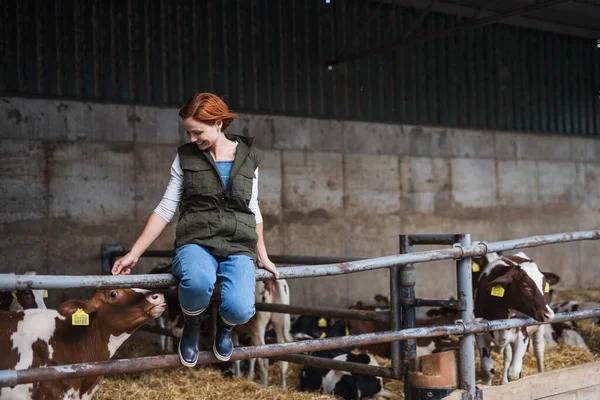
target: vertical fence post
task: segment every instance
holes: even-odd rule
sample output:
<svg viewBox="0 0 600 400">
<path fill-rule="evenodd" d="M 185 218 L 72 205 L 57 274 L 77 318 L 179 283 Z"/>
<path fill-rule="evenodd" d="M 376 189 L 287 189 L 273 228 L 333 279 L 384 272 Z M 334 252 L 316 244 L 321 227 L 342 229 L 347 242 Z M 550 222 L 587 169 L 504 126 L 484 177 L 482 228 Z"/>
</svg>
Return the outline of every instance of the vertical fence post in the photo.
<svg viewBox="0 0 600 400">
<path fill-rule="evenodd" d="M 475 367 L 474 338 L 474 334 L 464 334 L 460 340 L 460 380 L 459 382 L 460 388 L 464 390 L 467 400 L 474 400 L 476 395 Z M 457 271 L 457 293 L 459 304 L 462 304 L 461 318 L 464 323 L 472 322 L 473 316 L 474 303 L 472 289 L 472 284 L 471 257 L 466 257 L 457 261 L 456 265 Z M 457 235 L 457 244 L 463 248 L 471 244 L 471 238 L 470 234 Z"/>
<path fill-rule="evenodd" d="M 414 302 L 415 298 L 415 292 L 414 288 L 416 281 L 416 272 L 413 264 L 399 266 L 399 280 L 401 295 L 402 325 L 402 329 L 409 329 L 416 327 Z M 416 358 L 416 340 L 412 339 L 402 342 L 401 350 L 402 362 L 402 372 L 405 385 L 404 386 L 405 399 L 411 400 L 411 391 L 410 384 L 407 380 L 408 376 L 408 369 L 410 361 Z M 410 235 L 400 235 L 400 252 L 404 254 L 413 253 L 413 248 L 410 242 Z"/>
<path fill-rule="evenodd" d="M 401 314 L 399 286 L 399 266 L 394 266 L 390 268 L 390 325 L 392 331 L 397 331 L 401 329 Z M 393 375 L 395 379 L 402 379 L 402 375 L 401 342 L 397 341 L 393 341 L 390 343 L 391 347 L 391 366 Z"/>
</svg>

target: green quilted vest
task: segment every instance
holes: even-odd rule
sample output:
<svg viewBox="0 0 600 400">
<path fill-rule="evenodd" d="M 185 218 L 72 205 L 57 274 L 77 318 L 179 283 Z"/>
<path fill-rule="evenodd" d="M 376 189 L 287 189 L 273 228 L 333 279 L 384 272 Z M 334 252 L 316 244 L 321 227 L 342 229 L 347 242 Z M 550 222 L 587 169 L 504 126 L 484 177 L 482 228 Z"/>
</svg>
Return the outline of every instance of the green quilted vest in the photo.
<svg viewBox="0 0 600 400">
<path fill-rule="evenodd" d="M 234 254 L 245 254 L 256 260 L 256 247 L 258 238 L 255 230 L 256 224 L 254 215 L 248 206 L 251 197 L 254 172 L 260 162 L 259 151 L 252 146 L 253 138 L 230 135 L 225 135 L 230 139 L 238 142 L 229 180 L 229 190 L 226 191 L 214 160 L 208 150 L 202 151 L 193 142 L 178 147 L 178 152 L 183 175 L 183 194 L 179 209 L 180 214 L 176 229 L 175 248 L 193 243 L 203 246 L 214 256 L 226 256 Z"/>
</svg>

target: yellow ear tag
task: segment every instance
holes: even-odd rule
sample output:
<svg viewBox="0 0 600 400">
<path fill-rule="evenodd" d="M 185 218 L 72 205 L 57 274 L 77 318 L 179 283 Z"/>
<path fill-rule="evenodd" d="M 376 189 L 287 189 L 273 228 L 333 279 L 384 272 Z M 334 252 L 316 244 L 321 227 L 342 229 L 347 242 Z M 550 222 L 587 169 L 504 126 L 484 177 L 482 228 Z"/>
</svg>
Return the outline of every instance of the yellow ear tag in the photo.
<svg viewBox="0 0 600 400">
<path fill-rule="evenodd" d="M 320 318 L 318 322 L 318 326 L 319 328 L 323 328 L 327 327 L 327 320 L 324 318 Z"/>
<path fill-rule="evenodd" d="M 473 261 L 472 262 L 472 272 L 480 272 L 480 266 L 477 262 Z"/>
<path fill-rule="evenodd" d="M 48 298 L 48 292 L 49 291 L 45 290 L 43 292 L 43 298 Z"/>
<path fill-rule="evenodd" d="M 322 333 L 319 338 L 322 339 L 326 337 L 327 336 L 325 332 L 322 332 Z"/>
<path fill-rule="evenodd" d="M 16 293 L 16 291 L 13 291 L 12 293 L 12 297 L 16 299 L 17 298 Z"/>
<path fill-rule="evenodd" d="M 348 336 L 350 335 L 348 327 L 346 327 L 345 330 L 345 335 Z"/>
<path fill-rule="evenodd" d="M 76 312 L 72 315 L 72 325 L 77 326 L 88 326 L 89 324 L 89 315 L 84 311 L 80 308 L 78 308 Z"/>
<path fill-rule="evenodd" d="M 384 300 L 379 300 L 378 305 L 379 305 L 383 307 L 387 306 L 389 304 Z"/>
<path fill-rule="evenodd" d="M 548 282 L 546 282 L 544 290 L 545 293 L 549 293 L 550 291 L 550 286 Z"/>
<path fill-rule="evenodd" d="M 493 287 L 492 286 L 491 294 L 492 296 L 499 297 L 503 297 L 504 295 L 505 290 L 501 285 L 497 285 Z"/>
</svg>

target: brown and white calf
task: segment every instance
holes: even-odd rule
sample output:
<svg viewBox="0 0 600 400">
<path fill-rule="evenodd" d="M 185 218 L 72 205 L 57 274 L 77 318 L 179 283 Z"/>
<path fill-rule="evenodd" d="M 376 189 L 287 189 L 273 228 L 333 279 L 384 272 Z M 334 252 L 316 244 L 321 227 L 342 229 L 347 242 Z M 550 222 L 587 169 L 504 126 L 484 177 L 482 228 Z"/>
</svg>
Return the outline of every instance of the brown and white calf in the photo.
<svg viewBox="0 0 600 400">
<path fill-rule="evenodd" d="M 488 320 L 504 319 L 510 317 L 528 316 L 542 322 L 550 322 L 555 315 L 549 304 L 549 287 L 559 281 L 555 274 L 541 272 L 536 264 L 522 252 L 512 256 L 500 256 L 486 265 L 479 276 L 474 295 L 475 308 L 474 313 L 476 317 Z M 484 384 L 491 385 L 495 373 L 490 351 L 492 340 L 498 347 L 500 352 L 504 357 L 502 384 L 519 379 L 522 369 L 522 361 L 528 345 L 530 335 L 533 339 L 534 354 L 537 360 L 538 372 L 544 372 L 544 325 L 522 328 L 497 331 L 476 335 L 476 340 L 481 358 L 480 368 Z"/>
<path fill-rule="evenodd" d="M 121 345 L 133 332 L 147 321 L 160 316 L 166 307 L 163 295 L 139 289 L 97 290 L 92 296 L 84 300 L 69 300 L 61 304 L 57 310 L 41 309 L 32 309 L 16 312 L 0 311 L 0 370 L 9 369 L 16 370 L 48 366 L 101 361 L 109 360 Z M 13 388 L 1 388 L 0 399 L 45 399 L 49 400 L 68 399 L 91 399 L 104 377 L 100 376 L 17 385 Z M 87 313 L 87 325 L 73 325 L 79 323 L 85 323 Z M 75 313 L 83 318 L 72 318 Z"/>
<path fill-rule="evenodd" d="M 250 321 L 244 325 L 239 325 L 234 328 L 234 344 L 239 345 L 238 337 L 245 334 L 249 336 L 251 346 L 265 345 L 265 334 L 270 326 L 274 329 L 278 343 L 283 343 L 295 341 L 290 334 L 290 315 L 282 313 L 274 313 L 263 311 L 258 311 Z M 284 279 L 276 280 L 260 281 L 256 283 L 255 292 L 255 301 L 270 304 L 290 304 L 290 293 L 288 284 Z M 268 359 L 258 358 L 258 371 L 262 385 L 266 386 L 268 383 Z M 288 367 L 288 362 L 284 361 L 279 361 L 281 376 L 281 387 L 287 390 L 286 375 Z M 248 378 L 254 380 L 256 359 L 250 359 Z M 235 376 L 241 376 L 240 365 L 240 361 L 235 361 Z"/>
<path fill-rule="evenodd" d="M 42 309 L 47 309 L 46 305 L 44 301 L 45 290 L 34 289 L 27 289 L 23 290 L 19 290 L 11 292 L 9 291 L 0 291 L 0 311 L 20 311 L 33 308 Z M 35 275 L 35 271 L 29 271 L 23 275 Z"/>
</svg>

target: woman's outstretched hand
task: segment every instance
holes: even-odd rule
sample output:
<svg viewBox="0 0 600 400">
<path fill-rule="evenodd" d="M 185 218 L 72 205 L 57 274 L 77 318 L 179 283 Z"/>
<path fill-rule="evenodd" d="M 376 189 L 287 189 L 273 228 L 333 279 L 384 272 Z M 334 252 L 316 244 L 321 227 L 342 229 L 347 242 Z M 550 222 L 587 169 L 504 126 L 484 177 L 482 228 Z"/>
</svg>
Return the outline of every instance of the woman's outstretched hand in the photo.
<svg viewBox="0 0 600 400">
<path fill-rule="evenodd" d="M 131 253 L 127 253 L 126 255 L 115 262 L 112 269 L 112 275 L 129 275 L 134 267 L 138 262 L 138 258 L 134 257 Z"/>
</svg>

